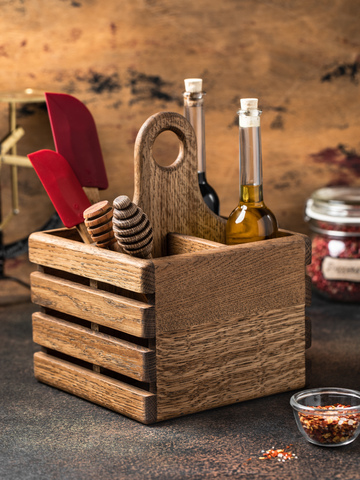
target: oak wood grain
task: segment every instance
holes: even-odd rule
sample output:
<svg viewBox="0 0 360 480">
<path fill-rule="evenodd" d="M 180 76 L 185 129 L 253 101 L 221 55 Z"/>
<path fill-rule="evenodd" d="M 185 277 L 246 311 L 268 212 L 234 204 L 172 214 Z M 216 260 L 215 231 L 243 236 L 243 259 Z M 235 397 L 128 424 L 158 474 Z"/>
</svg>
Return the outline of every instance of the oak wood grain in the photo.
<svg viewBox="0 0 360 480">
<path fill-rule="evenodd" d="M 82 241 L 86 244 L 91 244 L 92 239 L 84 223 L 83 222 L 75 226 L 76 229 Z M 90 285 L 93 289 L 97 289 L 98 285 L 98 283 L 96 279 L 90 279 L 89 281 Z M 92 321 L 91 324 L 91 328 L 94 332 L 98 332 L 99 330 L 99 325 L 96 323 Z M 100 366 L 96 363 L 94 363 L 92 367 L 94 372 L 100 372 Z"/>
<path fill-rule="evenodd" d="M 40 312 L 33 313 L 33 338 L 34 342 L 40 345 L 74 357 L 100 366 L 143 382 L 150 382 L 155 380 L 155 354 L 153 350 L 133 344 L 129 342 L 112 337 L 108 335 L 85 328 Z"/>
<path fill-rule="evenodd" d="M 302 236 L 291 235 L 269 240 L 190 253 L 154 259 L 156 283 L 156 326 L 157 334 L 167 331 L 173 331 L 200 324 L 216 322 L 220 320 L 242 318 L 246 315 L 292 306 L 305 305 L 305 287 L 304 242 Z"/>
<path fill-rule="evenodd" d="M 248 316 L 234 320 L 222 320 L 210 325 L 201 325 L 182 330 L 161 333 L 157 337 L 157 393 L 158 421 L 181 415 L 303 387 L 305 383 L 305 331 L 304 306 L 292 306 L 256 315 Z"/>
<path fill-rule="evenodd" d="M 198 184 L 196 138 L 191 124 L 180 114 L 171 112 L 160 112 L 150 117 L 143 125 L 137 136 L 135 146 L 135 165 L 134 196 L 133 201 L 147 214 L 153 229 L 154 258 L 166 255 L 166 235 L 170 232 L 192 235 L 214 241 L 225 243 L 225 229 L 226 221 L 212 212 L 204 203 Z M 179 140 L 179 155 L 172 165 L 164 167 L 157 164 L 152 154 L 154 143 L 159 134 L 169 129 L 176 134 Z"/>
<path fill-rule="evenodd" d="M 155 336 L 155 316 L 154 307 L 145 303 L 101 290 L 81 285 L 75 282 L 39 272 L 32 272 L 31 277 L 31 289 L 32 301 L 39 305 L 102 325 L 137 337 L 150 338 Z"/>
<path fill-rule="evenodd" d="M 128 255 L 99 248 L 55 235 L 42 232 L 37 232 L 30 235 L 29 240 L 29 257 L 31 262 L 48 267 L 69 272 L 73 274 L 104 282 L 136 292 L 145 293 L 154 293 L 155 285 L 153 264 L 150 260 L 134 258 Z M 62 234 L 66 237 L 66 231 Z"/>
<path fill-rule="evenodd" d="M 210 250 L 225 246 L 221 243 L 215 242 L 192 236 L 174 233 L 169 233 L 167 236 L 167 255 L 174 255 L 186 253 L 191 253 L 204 250 Z"/>
<path fill-rule="evenodd" d="M 278 232 L 278 237 L 282 236 L 295 235 L 302 238 L 304 242 L 305 246 L 305 265 L 309 265 L 311 263 L 312 259 L 312 242 L 309 236 L 308 236 L 304 234 L 284 229 L 279 229 Z"/>
<path fill-rule="evenodd" d="M 309 349 L 311 347 L 312 343 L 312 324 L 311 319 L 310 317 L 306 315 L 305 318 L 305 349 Z"/>
<path fill-rule="evenodd" d="M 137 268 L 137 273 L 143 269 L 152 276 L 153 292 L 147 295 L 149 303 L 137 302 L 145 312 L 155 310 L 156 339 L 150 340 L 152 347 L 145 349 L 149 354 L 145 361 L 143 348 L 115 338 L 42 313 L 34 314 L 34 341 L 45 347 L 148 383 L 150 391 L 157 394 L 158 413 L 149 423 L 218 406 L 302 387 L 305 381 L 305 350 L 311 342 L 310 324 L 305 318 L 305 305 L 309 300 L 309 290 L 306 286 L 305 267 L 308 249 L 305 236 L 283 231 L 278 238 L 255 243 L 230 246 L 217 242 L 177 233 L 168 233 L 167 240 L 170 255 L 145 261 L 83 244 L 61 231 L 60 235 L 50 234 L 35 235 L 35 256 L 54 274 L 54 282 L 42 273 L 34 275 L 34 299 L 56 311 L 69 310 L 69 314 L 96 321 L 101 309 L 112 308 L 108 293 L 76 283 L 86 270 L 90 282 L 95 282 L 100 268 L 110 269 L 107 262 L 121 258 L 117 265 L 122 272 Z M 55 277 L 57 269 L 65 272 L 71 279 Z M 52 383 L 63 389 L 62 379 L 57 382 L 53 377 Z M 113 282 L 107 271 L 107 281 L 116 285 L 117 279 Z M 90 393 L 78 392 L 85 398 Z M 125 407 L 121 412 L 131 417 L 127 412 Z M 98 300 L 97 294 L 106 296 Z M 96 315 L 91 319 L 91 310 Z M 113 295 L 123 301 L 117 293 Z"/>
<path fill-rule="evenodd" d="M 311 306 L 312 294 L 312 281 L 310 276 L 309 275 L 305 275 L 305 285 L 306 293 L 305 302 L 307 307 Z"/>
<path fill-rule="evenodd" d="M 40 381 L 65 391 L 112 410 L 146 424 L 153 423 L 156 419 L 156 396 L 151 393 L 117 380 L 90 371 L 84 368 L 63 360 L 53 357 L 42 352 L 37 352 L 34 356 L 34 369 L 35 377 Z"/>
</svg>

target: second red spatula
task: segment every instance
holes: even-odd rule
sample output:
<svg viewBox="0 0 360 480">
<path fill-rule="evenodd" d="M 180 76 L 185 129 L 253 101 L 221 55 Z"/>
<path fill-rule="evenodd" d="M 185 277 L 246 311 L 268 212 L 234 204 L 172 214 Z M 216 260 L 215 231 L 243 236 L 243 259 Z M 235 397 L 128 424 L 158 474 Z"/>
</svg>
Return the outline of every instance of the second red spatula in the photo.
<svg viewBox="0 0 360 480">
<path fill-rule="evenodd" d="M 45 95 L 56 151 L 62 155 L 69 163 L 91 202 L 95 203 L 99 201 L 99 194 L 98 189 L 105 189 L 109 186 L 95 122 L 92 115 L 86 106 L 79 99 L 67 94 L 46 92 Z"/>
</svg>

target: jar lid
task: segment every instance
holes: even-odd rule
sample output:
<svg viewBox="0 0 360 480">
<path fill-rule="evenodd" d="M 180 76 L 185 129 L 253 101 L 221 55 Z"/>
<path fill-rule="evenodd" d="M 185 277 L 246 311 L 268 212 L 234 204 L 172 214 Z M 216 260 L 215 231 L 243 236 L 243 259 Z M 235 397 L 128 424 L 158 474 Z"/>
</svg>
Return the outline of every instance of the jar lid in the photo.
<svg viewBox="0 0 360 480">
<path fill-rule="evenodd" d="M 327 187 L 315 191 L 307 201 L 305 211 L 307 221 L 313 219 L 333 223 L 360 224 L 360 187 Z"/>
</svg>

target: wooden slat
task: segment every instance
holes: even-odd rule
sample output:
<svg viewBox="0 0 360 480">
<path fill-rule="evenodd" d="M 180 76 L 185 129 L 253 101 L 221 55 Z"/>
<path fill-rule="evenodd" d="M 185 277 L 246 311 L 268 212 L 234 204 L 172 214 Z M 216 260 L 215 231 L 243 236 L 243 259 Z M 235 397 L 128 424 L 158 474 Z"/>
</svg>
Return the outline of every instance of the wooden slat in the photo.
<svg viewBox="0 0 360 480">
<path fill-rule="evenodd" d="M 196 325 L 216 322 L 222 319 L 234 319 L 289 306 L 305 305 L 305 284 L 304 241 L 301 236 L 291 235 L 284 237 L 246 244 L 230 246 L 187 254 L 154 259 L 156 282 L 156 333 L 179 330 Z"/>
<path fill-rule="evenodd" d="M 155 336 L 155 322 L 154 307 L 144 303 L 101 290 L 92 288 L 51 275 L 33 271 L 31 275 L 31 285 L 32 301 L 36 304 L 96 323 L 120 331 L 139 337 L 150 338 Z"/>
<path fill-rule="evenodd" d="M 305 276 L 305 303 L 307 307 L 311 306 L 312 296 L 312 281 L 310 276 L 306 275 Z"/>
<path fill-rule="evenodd" d="M 91 323 L 91 330 L 93 330 L 95 332 L 99 332 L 99 324 L 92 322 Z M 93 289 L 97 289 L 98 287 L 98 282 L 95 280 L 90 280 L 90 287 Z M 100 373 L 101 367 L 98 365 L 93 363 L 92 368 L 94 372 Z"/>
<path fill-rule="evenodd" d="M 306 316 L 305 319 L 305 349 L 307 349 L 311 347 L 312 343 L 312 327 L 311 318 L 308 316 Z"/>
<path fill-rule="evenodd" d="M 139 259 L 128 255 L 99 248 L 94 246 L 37 231 L 29 236 L 29 258 L 31 262 L 44 266 L 49 267 L 114 285 L 140 293 L 154 293 L 155 288 L 154 277 L 154 268 L 151 260 Z"/>
<path fill-rule="evenodd" d="M 303 235 L 305 243 L 306 248 L 305 255 L 305 263 L 306 265 L 310 265 L 312 261 L 312 242 L 309 236 Z"/>
<path fill-rule="evenodd" d="M 167 234 L 167 255 L 174 255 L 186 253 L 191 253 L 204 250 L 208 250 L 215 249 L 220 247 L 224 247 L 224 244 L 192 236 L 182 234 L 172 233 Z"/>
<path fill-rule="evenodd" d="M 157 389 L 158 421 L 181 415 L 303 387 L 305 383 L 305 306 L 297 306 L 268 312 L 263 314 L 231 321 L 222 321 L 209 325 L 202 325 L 175 332 L 164 332 L 157 336 Z"/>
<path fill-rule="evenodd" d="M 156 421 L 156 395 L 111 378 L 101 375 L 95 373 L 82 367 L 74 365 L 69 362 L 55 358 L 42 352 L 37 352 L 34 356 L 34 367 L 35 377 L 42 382 L 70 393 L 134 419 L 145 424 L 149 424 Z"/>
<path fill-rule="evenodd" d="M 33 314 L 33 338 L 34 342 L 42 346 L 100 366 L 122 374 L 140 381 L 147 382 L 155 381 L 155 355 L 154 351 L 142 346 L 135 345 L 129 342 L 114 338 L 109 335 L 97 332 L 91 330 L 51 316 L 43 313 L 37 312 Z"/>
<path fill-rule="evenodd" d="M 311 264 L 312 258 L 312 243 L 311 239 L 307 235 L 283 229 L 279 229 L 278 234 L 280 236 L 296 235 L 297 236 L 303 239 L 305 247 L 305 265 L 307 265 Z"/>
</svg>

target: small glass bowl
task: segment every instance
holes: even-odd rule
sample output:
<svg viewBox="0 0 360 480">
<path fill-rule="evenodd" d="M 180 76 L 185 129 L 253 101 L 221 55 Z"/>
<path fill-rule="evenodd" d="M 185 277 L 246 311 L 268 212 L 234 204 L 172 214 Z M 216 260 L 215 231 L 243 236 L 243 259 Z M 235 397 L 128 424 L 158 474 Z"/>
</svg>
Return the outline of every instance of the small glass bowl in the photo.
<svg viewBox="0 0 360 480">
<path fill-rule="evenodd" d="M 360 392 L 353 390 L 338 388 L 319 388 L 299 392 L 293 395 L 290 400 L 290 405 L 292 406 L 296 422 L 300 431 L 307 440 L 316 445 L 329 447 L 342 446 L 353 442 L 360 433 Z"/>
</svg>

